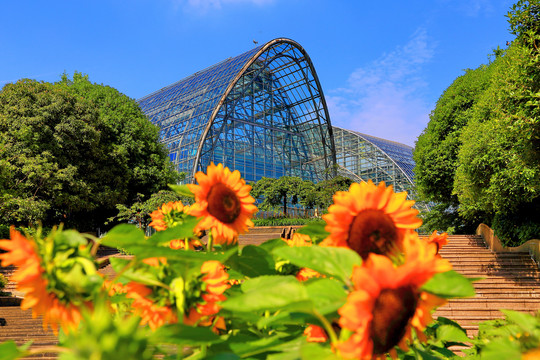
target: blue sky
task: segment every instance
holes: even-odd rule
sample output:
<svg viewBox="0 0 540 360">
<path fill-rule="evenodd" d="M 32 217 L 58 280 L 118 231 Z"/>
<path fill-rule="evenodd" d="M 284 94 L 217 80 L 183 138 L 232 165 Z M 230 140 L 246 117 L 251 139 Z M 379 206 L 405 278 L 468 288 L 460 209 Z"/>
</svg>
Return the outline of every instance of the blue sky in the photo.
<svg viewBox="0 0 540 360">
<path fill-rule="evenodd" d="M 0 87 L 23 77 L 53 82 L 64 72 L 71 74 L 76 71 L 88 74 L 91 81 L 112 86 L 131 97 L 137 99 L 229 57 L 238 55 L 254 47 L 253 40 L 263 43 L 278 37 L 287 37 L 299 42 L 309 54 L 319 77 L 329 108 L 331 121 L 335 125 L 411 145 L 426 126 L 437 99 L 448 86 L 467 68 L 475 68 L 489 61 L 488 56 L 497 45 L 503 48 L 512 39 L 505 16 L 515 0 L 389 0 L 385 1 L 339 0 L 134 0 L 85 1 L 0 0 Z"/>
</svg>

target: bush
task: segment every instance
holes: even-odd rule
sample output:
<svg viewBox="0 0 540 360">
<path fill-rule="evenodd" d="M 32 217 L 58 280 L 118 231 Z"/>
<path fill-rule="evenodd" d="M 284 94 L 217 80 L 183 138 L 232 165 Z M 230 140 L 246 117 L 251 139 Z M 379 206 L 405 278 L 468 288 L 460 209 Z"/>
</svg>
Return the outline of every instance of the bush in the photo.
<svg viewBox="0 0 540 360">
<path fill-rule="evenodd" d="M 8 282 L 7 278 L 2 274 L 0 274 L 0 295 L 3 291 Z"/>
<path fill-rule="evenodd" d="M 254 219 L 252 220 L 255 226 L 283 226 L 302 225 L 306 225 L 315 223 L 319 223 L 324 224 L 324 220 L 320 219 L 312 218 L 300 218 L 278 217 L 271 217 L 264 219 Z"/>
</svg>

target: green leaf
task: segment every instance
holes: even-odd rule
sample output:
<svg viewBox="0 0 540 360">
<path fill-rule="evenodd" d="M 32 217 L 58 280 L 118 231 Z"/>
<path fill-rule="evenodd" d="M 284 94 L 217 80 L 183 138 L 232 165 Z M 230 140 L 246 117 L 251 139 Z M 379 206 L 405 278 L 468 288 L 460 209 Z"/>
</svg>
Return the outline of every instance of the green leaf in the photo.
<svg viewBox="0 0 540 360">
<path fill-rule="evenodd" d="M 331 348 L 328 346 L 324 346 L 319 344 L 313 343 L 307 343 L 302 345 L 301 350 L 301 360 L 338 360 L 342 358 L 332 352 Z"/>
<path fill-rule="evenodd" d="M 524 331 L 533 334 L 536 330 L 536 329 L 540 328 L 540 320 L 534 316 L 529 314 L 516 311 L 510 310 L 501 309 L 500 311 L 505 314 L 508 321 L 513 323 L 521 327 Z"/>
<path fill-rule="evenodd" d="M 426 360 L 440 360 L 440 357 L 435 356 L 428 352 L 417 348 L 415 351 L 417 355 L 417 359 Z"/>
<path fill-rule="evenodd" d="M 263 275 L 270 275 L 275 274 L 275 264 L 271 255 L 265 250 L 257 246 L 249 245 L 241 249 L 241 254 L 233 254 L 226 263 L 231 269 L 235 270 L 248 277 L 255 277 Z"/>
<path fill-rule="evenodd" d="M 187 185 L 177 185 L 169 184 L 168 186 L 176 193 L 181 196 L 189 197 L 190 198 L 194 198 L 194 194 L 191 191 Z"/>
<path fill-rule="evenodd" d="M 442 325 L 436 328 L 436 332 L 437 340 L 445 342 L 454 342 L 463 343 L 470 342 L 471 339 L 468 338 L 465 332 L 461 329 L 457 327 L 450 325 Z"/>
<path fill-rule="evenodd" d="M 281 247 L 288 246 L 286 242 L 281 239 L 272 239 L 267 241 L 257 246 L 269 252 L 271 252 L 275 249 Z"/>
<path fill-rule="evenodd" d="M 521 359 L 521 354 L 520 343 L 516 341 L 511 341 L 507 338 L 499 338 L 495 340 L 488 343 L 485 347 L 481 348 L 481 360 L 490 360 L 513 359 Z"/>
<path fill-rule="evenodd" d="M 339 356 L 332 352 L 331 348 L 327 345 L 323 345 L 314 343 L 308 343 L 304 337 L 301 337 L 283 345 L 281 353 L 272 354 L 267 357 L 267 360 L 296 360 L 300 359 L 304 360 L 341 360 Z"/>
<path fill-rule="evenodd" d="M 354 265 L 361 265 L 362 261 L 359 255 L 350 249 L 334 247 L 326 247 L 312 246 L 310 247 L 284 247 L 275 249 L 272 253 L 276 256 L 288 260 L 295 265 L 311 269 L 328 276 L 337 278 L 349 285 L 352 271 Z"/>
<path fill-rule="evenodd" d="M 308 280 L 305 285 L 309 297 L 320 314 L 325 315 L 337 311 L 346 301 L 347 293 L 342 283 L 334 279 L 322 278 Z"/>
<path fill-rule="evenodd" d="M 423 290 L 443 298 L 452 298 L 473 297 L 475 294 L 475 290 L 470 280 L 455 271 L 452 270 L 444 273 L 439 273 L 434 276 L 426 283 L 422 287 Z"/>
<path fill-rule="evenodd" d="M 143 231 L 136 226 L 131 224 L 121 224 L 116 226 L 112 229 L 105 235 L 101 241 L 103 245 L 120 249 L 128 249 L 128 247 L 134 244 L 144 244 L 145 240 L 146 240 Z"/>
<path fill-rule="evenodd" d="M 121 272 L 124 267 L 128 264 L 129 264 L 131 260 L 126 258 L 114 257 L 109 258 L 109 259 L 111 266 L 116 273 L 117 273 Z"/>
<path fill-rule="evenodd" d="M 200 218 L 196 218 L 191 216 L 188 216 L 181 225 L 177 225 L 171 228 L 169 228 L 163 231 L 159 231 L 152 235 L 148 240 L 149 244 L 157 245 L 168 244 L 171 240 L 178 239 L 183 239 L 193 237 L 193 230 L 200 220 Z"/>
<path fill-rule="evenodd" d="M 312 306 L 305 287 L 297 280 L 291 276 L 263 276 L 247 280 L 241 286 L 243 293 L 237 296 L 230 298 L 221 304 L 223 308 L 234 312 L 256 312 L 268 310 L 285 310 L 292 307 L 304 308 L 309 312 Z"/>
<path fill-rule="evenodd" d="M 445 317 L 439 316 L 436 320 L 439 326 L 442 325 L 449 325 L 457 328 L 466 333 L 466 330 L 461 327 L 458 323 Z"/>
<path fill-rule="evenodd" d="M 308 235 L 311 237 L 313 242 L 317 243 L 322 240 L 329 236 L 329 231 L 328 233 L 325 229 L 326 223 L 313 223 L 305 226 L 297 230 L 298 233 Z"/>
<path fill-rule="evenodd" d="M 223 252 L 209 252 L 186 250 L 182 250 L 172 249 L 167 247 L 132 246 L 129 250 L 140 259 L 144 259 L 154 257 L 165 257 L 169 260 L 186 262 L 199 263 L 210 260 L 216 260 L 223 263 L 239 250 L 235 247 Z"/>
<path fill-rule="evenodd" d="M 194 327 L 181 324 L 172 324 L 170 325 L 162 326 L 152 334 L 151 339 L 152 342 L 157 344 L 162 343 L 180 345 L 187 345 L 191 346 L 208 345 L 225 341 L 221 337 L 212 332 L 209 327 Z"/>
<path fill-rule="evenodd" d="M 16 344 L 13 340 L 9 340 L 0 344 L 0 360 L 14 360 L 18 358 L 26 355 L 26 351 L 19 349 Z"/>
<path fill-rule="evenodd" d="M 283 338 L 287 335 L 278 334 L 273 336 L 264 338 L 260 338 L 252 341 L 234 341 L 234 339 L 231 341 L 229 343 L 230 348 L 237 354 L 243 357 L 250 356 L 263 353 L 268 351 L 278 346 L 283 344 Z"/>
<path fill-rule="evenodd" d="M 218 353 L 218 354 L 208 357 L 205 358 L 205 360 L 239 360 L 242 358 L 237 355 L 233 353 Z M 176 360 L 177 358 L 175 357 L 174 359 Z"/>
</svg>

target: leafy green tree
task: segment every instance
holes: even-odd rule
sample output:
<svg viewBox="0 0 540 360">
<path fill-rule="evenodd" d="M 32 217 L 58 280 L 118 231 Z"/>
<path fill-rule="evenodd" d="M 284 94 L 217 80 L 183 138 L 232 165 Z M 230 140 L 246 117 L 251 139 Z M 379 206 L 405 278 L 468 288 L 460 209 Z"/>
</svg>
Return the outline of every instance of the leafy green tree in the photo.
<svg viewBox="0 0 540 360">
<path fill-rule="evenodd" d="M 303 183 L 303 181 L 298 177 L 284 176 L 277 179 L 266 178 L 264 177 L 252 185 L 252 195 L 256 198 L 261 200 L 259 208 L 263 210 L 267 210 L 274 209 L 279 206 L 282 206 L 284 215 L 287 216 L 287 208 L 288 204 L 298 204 Z"/>
<path fill-rule="evenodd" d="M 458 199 L 453 193 L 453 179 L 455 174 L 458 152 L 461 145 L 461 131 L 470 119 L 472 109 L 478 98 L 488 85 L 491 77 L 491 72 L 489 66 L 483 65 L 473 70 L 469 69 L 461 76 L 456 79 L 445 91 L 438 100 L 435 108 L 430 115 L 430 120 L 427 127 L 418 138 L 413 155 L 416 164 L 415 171 L 415 181 L 420 197 L 425 200 L 456 206 L 458 205 Z"/>
<path fill-rule="evenodd" d="M 315 185 L 315 192 L 319 200 L 319 207 L 325 211 L 333 202 L 333 198 L 334 194 L 338 191 L 348 191 L 353 181 L 349 178 L 342 176 L 336 176 L 336 177 L 326 180 L 321 181 Z"/>
<path fill-rule="evenodd" d="M 24 225 L 41 221 L 46 227 L 63 222 L 68 226 L 76 226 L 79 230 L 92 231 L 116 212 L 116 204 L 128 204 L 136 202 L 138 193 L 148 195 L 166 188 L 167 184 L 175 182 L 178 176 L 168 160 L 163 146 L 158 143 L 158 129 L 148 121 L 136 102 L 111 87 L 90 83 L 87 76 L 76 73 L 71 81 L 65 74 L 61 81 L 54 84 L 25 79 L 4 86 L 0 95 L 0 216 L 6 224 Z"/>
<path fill-rule="evenodd" d="M 460 77 L 444 92 L 431 115 L 430 123 L 418 140 L 414 154 L 416 165 L 415 174 L 419 193 L 426 200 L 436 202 L 435 214 L 430 214 L 427 219 L 430 224 L 453 227 L 462 218 L 465 230 L 482 222 L 487 222 L 508 245 L 516 245 L 525 240 L 540 236 L 540 224 L 537 218 L 540 208 L 539 198 L 540 190 L 540 96 L 540 27 L 539 22 L 540 2 L 519 0 L 508 14 L 511 32 L 517 36 L 507 50 L 496 49 L 494 61 Z"/>
<path fill-rule="evenodd" d="M 138 228 L 143 228 L 147 227 L 151 220 L 150 213 L 162 206 L 164 203 L 180 201 L 186 206 L 192 199 L 185 198 L 177 194 L 176 192 L 168 190 L 163 190 L 151 195 L 150 199 L 144 200 L 144 194 L 138 194 L 137 201 L 130 205 L 129 207 L 123 204 L 117 204 L 116 207 L 119 213 L 113 217 L 109 218 L 109 222 L 121 222 L 125 221 L 137 224 Z"/>
<path fill-rule="evenodd" d="M 540 95 L 540 50 L 536 45 L 540 44 L 539 26 L 527 21 L 524 14 L 527 9 L 536 11 L 528 16 L 538 19 L 538 1 L 532 2 L 520 1 L 509 14 L 509 20 L 517 38 L 506 51 L 504 56 L 499 57 L 493 64 L 493 78 L 474 110 L 474 114 L 463 133 L 463 144 L 459 152 L 459 167 L 456 174 L 454 191 L 457 195 L 461 204 L 460 211 L 467 218 L 481 215 L 487 219 L 499 236 L 509 244 L 516 245 L 523 241 L 540 235 L 540 223 L 537 216 L 540 211 Z"/>
</svg>

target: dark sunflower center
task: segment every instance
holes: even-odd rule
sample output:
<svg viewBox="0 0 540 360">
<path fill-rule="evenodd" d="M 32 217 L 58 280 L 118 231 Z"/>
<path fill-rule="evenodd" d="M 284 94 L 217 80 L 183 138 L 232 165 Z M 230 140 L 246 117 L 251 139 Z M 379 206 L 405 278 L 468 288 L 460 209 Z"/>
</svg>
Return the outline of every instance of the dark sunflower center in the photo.
<svg viewBox="0 0 540 360">
<path fill-rule="evenodd" d="M 208 203 L 208 212 L 220 221 L 224 223 L 231 223 L 235 221 L 240 213 L 241 209 L 241 204 L 235 192 L 222 183 L 215 184 L 209 192 L 207 199 Z"/>
<path fill-rule="evenodd" d="M 382 290 L 374 305 L 373 314 L 370 330 L 372 339 L 374 346 L 373 350 L 374 354 L 384 354 L 398 344 L 403 337 L 408 323 L 415 313 L 417 302 L 417 295 L 413 289 L 409 287 L 402 287 L 397 289 L 388 289 Z"/>
<path fill-rule="evenodd" d="M 386 254 L 390 251 L 393 245 L 397 241 L 398 235 L 398 231 L 391 217 L 380 210 L 368 209 L 360 212 L 354 219 L 351 225 L 347 242 L 350 248 L 354 250 L 364 259 L 368 258 L 369 253 Z"/>
</svg>

